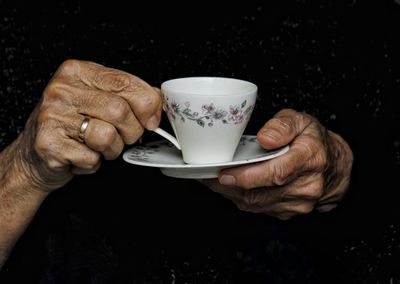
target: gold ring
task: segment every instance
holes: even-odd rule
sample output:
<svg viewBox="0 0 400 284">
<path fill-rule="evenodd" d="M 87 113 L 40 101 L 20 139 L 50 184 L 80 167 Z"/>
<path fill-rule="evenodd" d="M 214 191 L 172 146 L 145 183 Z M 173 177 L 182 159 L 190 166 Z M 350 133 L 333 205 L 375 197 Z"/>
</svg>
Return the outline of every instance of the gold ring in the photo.
<svg viewBox="0 0 400 284">
<path fill-rule="evenodd" d="M 85 117 L 83 120 L 79 130 L 78 138 L 81 143 L 84 143 L 85 142 L 84 138 L 85 132 L 86 131 L 90 121 L 90 118 L 89 117 Z"/>
</svg>

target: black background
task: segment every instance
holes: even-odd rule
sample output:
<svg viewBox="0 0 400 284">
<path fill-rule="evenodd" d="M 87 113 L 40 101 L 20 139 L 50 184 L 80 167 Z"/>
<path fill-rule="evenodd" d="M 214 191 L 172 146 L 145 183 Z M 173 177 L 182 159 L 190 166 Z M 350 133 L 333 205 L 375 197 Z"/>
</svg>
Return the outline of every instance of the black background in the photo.
<svg viewBox="0 0 400 284">
<path fill-rule="evenodd" d="M 173 5 L 167 2 L 111 1 L 104 4 L 72 1 L 55 1 L 48 3 L 33 1 L 28 3 L 0 0 L 0 149 L 4 148 L 17 136 L 56 68 L 67 58 L 90 60 L 135 74 L 156 87 L 169 78 L 195 75 L 230 76 L 250 80 L 259 86 L 259 99 L 246 134 L 254 134 L 275 112 L 288 107 L 314 115 L 325 125 L 343 136 L 353 148 L 355 159 L 351 188 L 339 208 L 328 214 L 313 213 L 284 223 L 265 216 L 240 212 L 233 204 L 194 181 L 164 177 L 157 169 L 139 167 L 124 163 L 121 158 L 105 163 L 96 175 L 76 177 L 70 184 L 51 195 L 44 203 L 27 231 L 18 243 L 0 277 L 0 283 L 400 283 L 400 227 L 398 202 L 400 153 L 400 126 L 398 97 L 400 93 L 400 3 L 396 1 L 276 1 L 227 3 L 196 1 Z M 142 141 L 159 138 L 147 132 Z M 168 127 L 165 118 L 161 125 Z"/>
</svg>

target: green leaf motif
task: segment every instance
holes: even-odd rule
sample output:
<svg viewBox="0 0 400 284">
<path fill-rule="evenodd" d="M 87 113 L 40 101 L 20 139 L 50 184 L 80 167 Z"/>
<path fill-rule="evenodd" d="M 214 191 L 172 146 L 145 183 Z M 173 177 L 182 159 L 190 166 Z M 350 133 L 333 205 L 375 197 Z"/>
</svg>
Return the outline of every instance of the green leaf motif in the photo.
<svg viewBox="0 0 400 284">
<path fill-rule="evenodd" d="M 187 115 L 188 116 L 192 117 L 191 110 L 189 108 L 185 108 L 187 109 L 184 109 L 183 114 Z"/>
<path fill-rule="evenodd" d="M 244 112 L 245 115 L 248 115 L 252 110 L 252 106 L 249 106 L 249 108 L 248 106 Z"/>
<path fill-rule="evenodd" d="M 206 126 L 205 125 L 204 121 L 199 119 L 195 121 L 198 122 L 196 123 L 202 127 Z"/>
</svg>

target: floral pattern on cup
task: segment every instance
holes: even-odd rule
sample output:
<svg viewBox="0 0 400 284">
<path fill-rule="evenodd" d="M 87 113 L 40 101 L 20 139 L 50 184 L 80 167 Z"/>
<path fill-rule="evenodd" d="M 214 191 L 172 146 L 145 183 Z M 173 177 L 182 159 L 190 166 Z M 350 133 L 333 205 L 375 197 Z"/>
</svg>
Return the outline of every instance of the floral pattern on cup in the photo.
<svg viewBox="0 0 400 284">
<path fill-rule="evenodd" d="M 240 124 L 248 120 L 255 105 L 246 106 L 248 101 L 244 101 L 239 105 L 233 105 L 229 106 L 229 109 L 225 109 L 215 106 L 214 103 L 203 104 L 200 111 L 193 111 L 190 107 L 190 102 L 185 102 L 183 107 L 174 101 L 169 102 L 169 98 L 167 96 L 165 104 L 165 110 L 168 116 L 174 120 L 179 119 L 183 122 L 190 121 L 196 122 L 199 126 L 204 127 L 207 125 L 209 127 L 213 127 L 216 123 L 220 122 L 224 124 Z"/>
</svg>

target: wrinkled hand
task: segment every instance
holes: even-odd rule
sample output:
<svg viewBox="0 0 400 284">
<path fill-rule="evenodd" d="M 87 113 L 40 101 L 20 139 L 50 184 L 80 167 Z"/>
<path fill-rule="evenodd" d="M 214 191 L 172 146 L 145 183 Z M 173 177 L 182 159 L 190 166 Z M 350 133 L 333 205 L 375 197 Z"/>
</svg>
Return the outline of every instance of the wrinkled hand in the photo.
<svg viewBox="0 0 400 284">
<path fill-rule="evenodd" d="M 125 72 L 105 67 L 92 62 L 73 60 L 68 60 L 62 64 L 44 90 L 42 98 L 30 117 L 23 132 L 18 139 L 20 165 L 33 187 L 49 192 L 64 185 L 76 174 L 89 174 L 94 172 L 99 168 L 102 158 L 109 160 L 118 157 L 122 151 L 125 144 L 132 144 L 143 134 L 144 128 L 152 130 L 158 126 L 161 117 L 162 101 L 159 91 L 153 88 L 142 80 Z M 85 117 L 91 117 L 84 135 L 84 143 L 78 137 L 81 125 Z"/>
<path fill-rule="evenodd" d="M 278 113 L 261 128 L 257 135 L 260 145 L 267 149 L 273 149 L 290 144 L 290 150 L 282 156 L 262 162 L 228 169 L 221 171 L 218 180 L 214 179 L 201 181 L 214 191 L 233 201 L 241 210 L 256 213 L 264 213 L 283 220 L 289 219 L 299 214 L 307 214 L 315 209 L 321 212 L 325 212 L 335 208 L 346 192 L 349 184 L 353 158 L 353 154 L 347 143 L 338 135 L 326 129 L 312 116 L 289 109 L 285 109 Z"/>
</svg>

